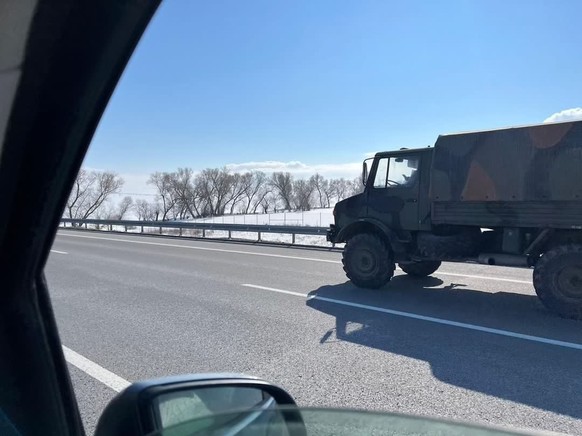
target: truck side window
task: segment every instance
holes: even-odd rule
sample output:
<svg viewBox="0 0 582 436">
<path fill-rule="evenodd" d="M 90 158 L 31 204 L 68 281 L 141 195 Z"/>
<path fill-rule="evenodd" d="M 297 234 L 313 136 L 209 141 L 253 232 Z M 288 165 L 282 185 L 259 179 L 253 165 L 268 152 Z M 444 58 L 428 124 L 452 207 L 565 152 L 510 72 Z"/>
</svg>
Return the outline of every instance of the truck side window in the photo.
<svg viewBox="0 0 582 436">
<path fill-rule="evenodd" d="M 390 158 L 382 158 L 379 160 L 374 180 L 374 188 L 387 188 L 400 186 L 411 187 L 416 184 L 418 177 L 419 157 L 392 157 Z"/>
<path fill-rule="evenodd" d="M 409 187 L 413 186 L 417 183 L 418 175 L 419 157 L 391 157 L 389 164 L 387 183 L 387 187 L 401 186 L 405 186 Z"/>
<path fill-rule="evenodd" d="M 389 158 L 381 158 L 378 162 L 378 164 L 374 180 L 374 188 L 386 188 L 388 166 Z"/>
</svg>

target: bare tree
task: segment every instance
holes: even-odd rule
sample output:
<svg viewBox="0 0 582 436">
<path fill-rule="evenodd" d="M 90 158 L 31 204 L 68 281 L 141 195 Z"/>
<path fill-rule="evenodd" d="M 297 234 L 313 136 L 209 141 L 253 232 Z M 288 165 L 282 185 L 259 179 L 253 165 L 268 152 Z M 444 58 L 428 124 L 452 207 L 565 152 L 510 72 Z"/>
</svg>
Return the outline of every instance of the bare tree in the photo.
<svg viewBox="0 0 582 436">
<path fill-rule="evenodd" d="M 328 208 L 332 205 L 335 193 L 335 188 L 333 184 L 333 179 L 329 180 L 325 180 L 325 182 L 322 187 L 323 195 L 325 199 L 325 203 Z"/>
<path fill-rule="evenodd" d="M 132 209 L 133 205 L 133 200 L 131 196 L 125 196 L 120 202 L 117 206 L 115 211 L 114 214 L 114 219 L 118 220 L 122 220 L 130 209 Z"/>
<path fill-rule="evenodd" d="M 351 196 L 356 195 L 364 191 L 364 187 L 362 183 L 362 179 L 359 177 L 357 177 L 347 182 L 349 187 L 348 190 L 348 196 Z"/>
<path fill-rule="evenodd" d="M 255 213 L 265 195 L 270 191 L 267 181 L 267 177 L 265 173 L 258 171 L 251 172 L 248 172 L 240 175 L 239 183 L 241 189 L 239 202 L 243 205 L 241 209 L 242 213 Z"/>
<path fill-rule="evenodd" d="M 170 174 L 170 181 L 176 201 L 176 208 L 178 217 L 182 219 L 188 215 L 193 218 L 199 216 L 200 216 L 200 200 L 201 198 L 199 190 L 196 185 L 193 170 L 189 168 L 178 168 L 177 172 Z"/>
<path fill-rule="evenodd" d="M 71 193 L 68 200 L 66 208 L 69 218 L 78 219 L 86 219 L 98 211 L 104 204 L 112 194 L 119 192 L 124 182 L 122 178 L 113 172 L 108 172 L 88 171 L 82 168 L 78 175 Z"/>
<path fill-rule="evenodd" d="M 263 213 L 270 213 L 270 212 L 275 210 L 276 208 L 277 201 L 277 197 L 275 193 L 271 191 L 270 191 L 266 194 L 265 194 L 255 208 L 255 211 L 259 206 L 260 205 L 262 207 Z"/>
<path fill-rule="evenodd" d="M 100 220 L 111 220 L 116 219 L 115 214 L 115 210 L 114 206 L 111 205 L 109 201 L 101 205 L 93 215 L 93 218 Z M 99 225 L 96 227 L 99 228 Z"/>
<path fill-rule="evenodd" d="M 245 187 L 244 193 L 245 201 L 245 206 L 244 213 L 256 213 L 258 208 L 262 203 L 266 196 L 272 192 L 271 188 L 268 182 L 267 176 L 264 172 L 258 171 L 246 173 L 243 176 Z"/>
<path fill-rule="evenodd" d="M 284 209 L 291 210 L 293 202 L 293 179 L 292 175 L 288 172 L 285 173 L 281 172 L 274 172 L 271 176 L 271 184 L 277 196 L 283 203 Z"/>
<path fill-rule="evenodd" d="M 230 176 L 230 187 L 225 204 L 230 205 L 230 214 L 233 214 L 236 206 L 242 201 L 245 194 L 246 187 L 247 181 L 244 174 L 235 173 Z"/>
<path fill-rule="evenodd" d="M 217 168 L 211 169 L 209 168 L 202 171 L 196 178 L 196 185 L 205 203 L 203 214 L 207 215 L 218 216 L 223 215 L 227 203 L 230 198 L 229 196 L 232 186 L 232 176 L 226 168 Z"/>
<path fill-rule="evenodd" d="M 346 198 L 350 195 L 350 184 L 347 180 L 343 178 L 333 179 L 330 184 L 330 187 L 336 200 L 340 201 Z"/>
<path fill-rule="evenodd" d="M 150 202 L 146 200 L 142 199 L 137 199 L 135 203 L 135 209 L 137 214 L 138 220 L 143 221 L 157 221 L 159 217 L 161 208 L 158 202 Z"/>
<path fill-rule="evenodd" d="M 135 209 L 137 216 L 138 220 L 142 221 L 146 221 L 151 215 L 150 203 L 147 200 L 143 199 L 137 199 L 135 203 Z"/>
<path fill-rule="evenodd" d="M 69 218 L 80 218 L 85 204 L 89 201 L 90 189 L 93 182 L 91 173 L 82 168 L 78 174 L 66 206 Z"/>
<path fill-rule="evenodd" d="M 156 172 L 151 175 L 147 183 L 155 186 L 157 190 L 157 198 L 159 199 L 161 208 L 160 212 L 162 216 L 162 220 L 168 220 L 168 214 L 175 208 L 177 201 L 174 188 L 173 177 L 171 173 L 163 172 Z"/>
<path fill-rule="evenodd" d="M 310 210 L 312 208 L 314 187 L 313 183 L 311 181 L 302 179 L 298 179 L 293 182 L 293 188 L 294 202 L 296 209 L 304 211 Z"/>
<path fill-rule="evenodd" d="M 310 177 L 309 181 L 312 185 L 314 189 L 315 193 L 317 197 L 317 205 L 321 208 L 329 207 L 329 199 L 326 195 L 326 191 L 329 191 L 329 182 L 324 177 L 317 173 Z"/>
<path fill-rule="evenodd" d="M 150 213 L 151 219 L 149 220 L 159 221 L 162 212 L 162 208 L 158 200 L 155 201 L 150 203 Z"/>
</svg>

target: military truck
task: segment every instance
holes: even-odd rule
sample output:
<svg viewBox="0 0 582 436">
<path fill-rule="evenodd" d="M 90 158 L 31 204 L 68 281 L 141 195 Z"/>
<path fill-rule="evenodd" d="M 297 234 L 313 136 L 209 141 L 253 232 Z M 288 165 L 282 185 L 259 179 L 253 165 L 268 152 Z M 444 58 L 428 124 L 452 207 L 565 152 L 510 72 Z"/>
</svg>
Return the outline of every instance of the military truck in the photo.
<svg viewBox="0 0 582 436">
<path fill-rule="evenodd" d="M 357 286 L 367 288 L 380 288 L 393 277 L 396 263 L 406 274 L 422 277 L 434 273 L 444 261 L 466 261 L 484 264 L 533 268 L 533 285 L 538 296 L 546 307 L 564 317 L 580 319 L 582 315 L 582 121 L 528 126 L 439 136 L 433 147 L 382 152 L 364 161 L 362 179 L 365 187 L 362 193 L 338 202 L 334 209 L 334 223 L 328 231 L 327 239 L 334 243 L 344 243 L 343 266 L 348 278 Z"/>
</svg>

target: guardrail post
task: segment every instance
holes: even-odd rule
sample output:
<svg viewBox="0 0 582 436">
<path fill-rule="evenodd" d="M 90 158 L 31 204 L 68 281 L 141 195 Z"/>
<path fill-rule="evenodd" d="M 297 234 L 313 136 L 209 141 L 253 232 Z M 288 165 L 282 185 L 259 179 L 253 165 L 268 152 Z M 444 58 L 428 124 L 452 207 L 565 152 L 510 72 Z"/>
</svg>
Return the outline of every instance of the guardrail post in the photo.
<svg viewBox="0 0 582 436">
<path fill-rule="evenodd" d="M 159 227 L 159 233 L 161 236 L 162 232 L 162 227 Z"/>
<path fill-rule="evenodd" d="M 228 239 L 231 239 L 231 230 L 228 230 Z"/>
<path fill-rule="evenodd" d="M 202 229 L 202 237 L 205 238 L 206 236 L 205 229 Z"/>
<path fill-rule="evenodd" d="M 292 233 L 292 244 L 295 244 L 295 237 L 296 237 L 295 233 Z"/>
<path fill-rule="evenodd" d="M 258 234 L 258 238 L 257 241 L 260 242 L 261 242 L 261 233 L 259 230 Z"/>
<path fill-rule="evenodd" d="M 142 224 L 141 229 L 141 233 L 145 232 L 144 231 L 144 228 Z"/>
<path fill-rule="evenodd" d="M 182 234 L 182 229 L 180 226 L 179 231 L 179 235 L 181 238 Z"/>
<path fill-rule="evenodd" d="M 125 225 L 124 227 L 126 234 L 128 230 L 128 229 L 127 225 Z"/>
</svg>

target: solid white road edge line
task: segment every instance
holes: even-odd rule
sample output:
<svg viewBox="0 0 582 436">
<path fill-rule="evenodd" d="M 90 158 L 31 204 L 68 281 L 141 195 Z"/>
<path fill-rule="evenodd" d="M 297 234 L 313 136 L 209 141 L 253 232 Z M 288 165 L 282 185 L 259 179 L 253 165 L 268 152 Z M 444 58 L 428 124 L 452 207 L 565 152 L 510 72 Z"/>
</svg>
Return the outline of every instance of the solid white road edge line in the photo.
<svg viewBox="0 0 582 436">
<path fill-rule="evenodd" d="M 54 253 L 61 254 L 65 255 L 69 253 L 67 252 L 51 249 L 50 252 Z"/>
<path fill-rule="evenodd" d="M 241 284 L 246 287 L 298 296 L 311 300 L 316 300 L 323 301 L 345 306 L 368 310 L 387 314 L 429 322 L 477 331 L 514 338 L 578 350 L 582 350 L 582 344 L 573 343 L 509 331 L 500 329 L 492 328 L 466 323 L 401 311 L 363 304 L 340 300 L 314 295 L 310 296 L 296 292 L 273 288 L 250 284 Z"/>
<path fill-rule="evenodd" d="M 92 239 L 140 244 L 197 250 L 221 252 L 259 256 L 282 258 L 320 262 L 337 264 L 341 264 L 341 261 L 317 258 L 312 258 L 297 256 L 282 255 L 238 250 L 230 250 L 214 248 L 190 246 L 175 244 L 163 243 L 148 241 L 140 241 L 123 239 L 106 237 L 83 235 L 76 235 L 59 232 L 58 235 L 62 236 Z M 450 276 L 499 281 L 514 283 L 526 284 L 531 285 L 531 281 L 496 277 L 443 272 L 437 270 L 436 275 L 446 275 Z"/>
<path fill-rule="evenodd" d="M 117 392 L 119 392 L 128 387 L 131 383 L 83 356 L 63 345 L 62 346 L 66 361 L 79 369 L 88 375 Z"/>
</svg>

